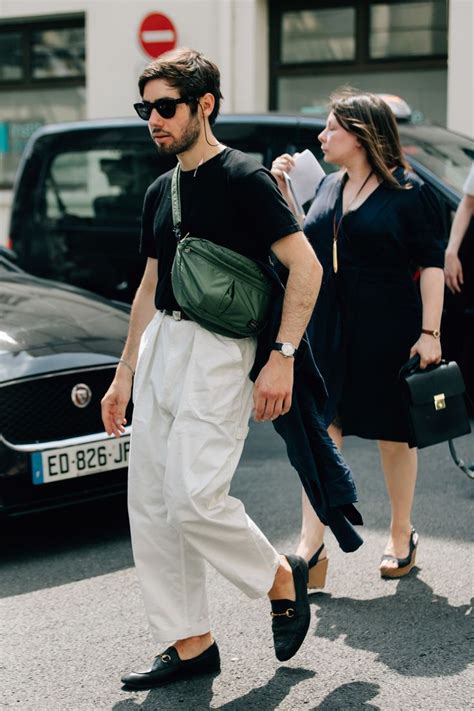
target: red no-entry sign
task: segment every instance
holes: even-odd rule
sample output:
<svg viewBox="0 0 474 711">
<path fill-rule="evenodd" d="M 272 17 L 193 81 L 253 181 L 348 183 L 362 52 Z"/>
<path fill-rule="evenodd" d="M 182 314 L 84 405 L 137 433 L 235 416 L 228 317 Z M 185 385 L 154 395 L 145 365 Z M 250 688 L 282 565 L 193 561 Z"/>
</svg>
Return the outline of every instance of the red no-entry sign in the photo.
<svg viewBox="0 0 474 711">
<path fill-rule="evenodd" d="M 171 50 L 176 46 L 177 38 L 177 33 L 172 21 L 166 16 L 160 13 L 153 13 L 146 16 L 140 25 L 139 34 L 139 40 L 143 49 L 150 57 L 155 58 L 167 51 Z"/>
</svg>

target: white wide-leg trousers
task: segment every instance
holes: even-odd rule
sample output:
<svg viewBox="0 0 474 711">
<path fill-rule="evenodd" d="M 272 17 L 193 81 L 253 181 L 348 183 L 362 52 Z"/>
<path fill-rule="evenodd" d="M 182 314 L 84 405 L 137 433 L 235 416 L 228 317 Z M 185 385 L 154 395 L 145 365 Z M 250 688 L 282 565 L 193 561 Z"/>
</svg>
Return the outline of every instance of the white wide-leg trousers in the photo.
<svg viewBox="0 0 474 711">
<path fill-rule="evenodd" d="M 262 597 L 271 588 L 279 562 L 277 552 L 245 512 L 243 504 L 229 494 L 230 485 L 242 452 L 252 405 L 252 384 L 248 377 L 255 353 L 255 339 L 231 339 L 210 333 L 191 321 L 176 321 L 158 312 L 143 334 L 134 385 L 134 409 L 129 467 L 129 511 L 134 558 L 149 621 L 156 642 L 161 643 L 205 633 L 210 630 L 205 581 L 205 560 L 250 597 Z"/>
</svg>

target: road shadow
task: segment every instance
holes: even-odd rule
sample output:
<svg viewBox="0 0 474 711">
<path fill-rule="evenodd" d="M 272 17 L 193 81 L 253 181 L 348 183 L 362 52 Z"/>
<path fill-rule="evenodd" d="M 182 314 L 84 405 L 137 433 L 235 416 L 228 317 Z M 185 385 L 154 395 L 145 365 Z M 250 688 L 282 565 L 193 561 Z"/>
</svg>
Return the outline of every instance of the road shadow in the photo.
<svg viewBox="0 0 474 711">
<path fill-rule="evenodd" d="M 112 711 L 157 711 L 175 711 L 179 708 L 200 711 L 209 710 L 213 695 L 213 679 L 203 677 L 198 679 L 180 682 L 166 688 L 151 690 L 143 703 L 132 699 L 127 699 L 119 702 L 112 707 Z M 253 708 L 262 711 L 274 711 L 286 697 L 294 685 L 316 676 L 314 671 L 300 668 L 279 667 L 273 677 L 265 684 L 252 690 L 240 697 L 218 706 L 213 705 L 213 711 L 248 711 Z"/>
<path fill-rule="evenodd" d="M 0 532 L 3 544 L 0 559 L 0 598 L 23 594 L 117 571 L 133 566 L 125 496 L 108 501 L 103 501 L 1 521 Z"/>
<path fill-rule="evenodd" d="M 367 703 L 378 695 L 380 688 L 377 684 L 365 682 L 352 682 L 344 684 L 330 692 L 326 698 L 317 706 L 310 711 L 338 711 L 349 709 L 352 711 L 380 711 L 380 707 Z"/>
<path fill-rule="evenodd" d="M 452 606 L 446 598 L 435 594 L 431 588 L 416 576 L 418 572 L 415 568 L 409 577 L 398 581 L 387 581 L 387 586 L 396 585 L 396 593 L 368 600 L 360 600 L 348 598 L 336 598 L 324 593 L 311 596 L 311 601 L 319 604 L 316 613 L 317 623 L 315 636 L 333 640 L 343 638 L 345 644 L 353 648 L 368 651 L 376 655 L 376 659 L 390 669 L 404 676 L 429 677 L 448 676 L 460 673 L 471 663 L 473 655 L 469 639 L 470 605 Z"/>
</svg>

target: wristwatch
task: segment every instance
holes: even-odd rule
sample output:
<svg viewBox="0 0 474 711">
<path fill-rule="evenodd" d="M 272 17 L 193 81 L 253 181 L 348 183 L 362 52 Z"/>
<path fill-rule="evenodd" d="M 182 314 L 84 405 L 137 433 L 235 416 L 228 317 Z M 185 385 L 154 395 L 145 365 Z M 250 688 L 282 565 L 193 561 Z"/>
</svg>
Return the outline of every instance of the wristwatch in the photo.
<svg viewBox="0 0 474 711">
<path fill-rule="evenodd" d="M 422 328 L 421 331 L 424 334 L 430 335 L 437 339 L 441 338 L 440 337 L 440 329 L 436 329 L 432 330 Z"/>
<path fill-rule="evenodd" d="M 271 349 L 278 351 L 286 358 L 294 357 L 297 352 L 296 348 L 293 344 L 289 342 L 285 342 L 281 343 L 276 341 Z"/>
</svg>

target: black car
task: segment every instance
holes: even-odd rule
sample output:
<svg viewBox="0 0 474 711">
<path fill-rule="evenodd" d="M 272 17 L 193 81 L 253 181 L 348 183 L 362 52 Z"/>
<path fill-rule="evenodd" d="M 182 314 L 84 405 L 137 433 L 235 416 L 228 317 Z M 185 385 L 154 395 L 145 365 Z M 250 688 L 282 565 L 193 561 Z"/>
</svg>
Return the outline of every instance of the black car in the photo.
<svg viewBox="0 0 474 711">
<path fill-rule="evenodd" d="M 89 121 L 45 127 L 34 134 L 27 147 L 21 163 L 15 188 L 10 235 L 10 243 L 17 253 L 21 266 L 34 274 L 92 290 L 112 299 L 131 302 L 143 271 L 144 262 L 137 253 L 143 197 L 147 186 L 160 174 L 172 167 L 175 159 L 159 157 L 150 139 L 146 124 L 138 119 Z M 474 155 L 474 141 L 439 127 L 413 124 L 406 120 L 399 127 L 405 154 L 413 169 L 434 188 L 442 202 L 448 227 L 462 194 L 462 186 Z M 221 142 L 252 154 L 268 167 L 278 154 L 310 148 L 327 172 L 335 169 L 324 162 L 317 136 L 325 124 L 325 118 L 301 115 L 285 116 L 269 113 L 257 115 L 221 115 L 215 127 L 215 133 Z M 443 345 L 446 355 L 460 363 L 474 400 L 474 286 L 474 238 L 465 238 L 461 255 L 467 284 L 462 297 L 447 296 L 443 321 Z"/>
<path fill-rule="evenodd" d="M 0 250 L 0 515 L 14 515 L 119 494 L 125 491 L 129 442 L 128 432 L 119 440 L 105 435 L 100 414 L 100 401 L 111 381 L 127 333 L 129 308 L 83 290 L 31 276 L 14 265 L 6 255 L 6 250 Z"/>
</svg>

